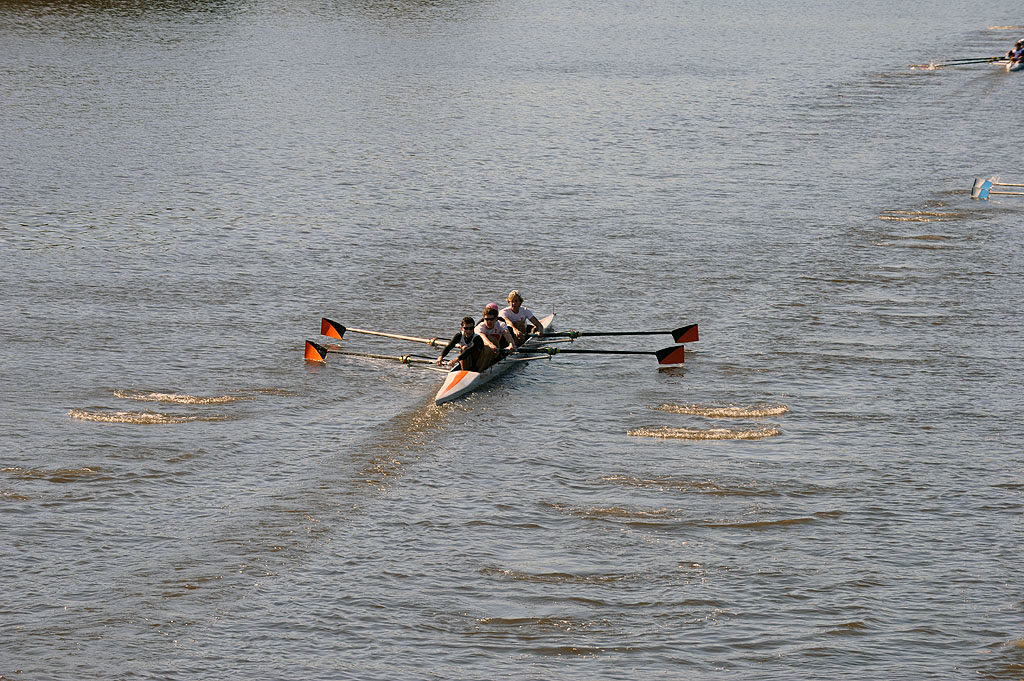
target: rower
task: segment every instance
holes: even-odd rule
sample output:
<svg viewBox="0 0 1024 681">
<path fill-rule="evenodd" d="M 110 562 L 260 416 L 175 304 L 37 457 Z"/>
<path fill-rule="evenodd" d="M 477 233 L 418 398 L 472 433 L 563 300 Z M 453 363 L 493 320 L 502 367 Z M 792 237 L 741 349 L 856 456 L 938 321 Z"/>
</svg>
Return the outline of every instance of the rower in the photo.
<svg viewBox="0 0 1024 681">
<path fill-rule="evenodd" d="M 446 355 L 457 345 L 461 348 L 458 356 L 449 362 L 449 366 L 453 367 L 458 364 L 463 371 L 476 371 L 481 349 L 484 344 L 481 336 L 475 333 L 475 321 L 473 317 L 467 316 L 461 320 L 461 331 L 456 333 L 441 352 L 436 362 L 440 367 Z"/>
<path fill-rule="evenodd" d="M 506 324 L 498 319 L 498 306 L 494 303 L 488 303 L 483 312 L 483 321 L 475 327 L 475 333 L 481 336 L 483 343 L 478 364 L 478 371 L 482 371 L 496 362 L 503 356 L 503 351 L 506 347 L 513 351 L 517 348 L 516 340 Z"/>
<path fill-rule="evenodd" d="M 543 327 L 540 322 L 528 308 L 522 307 L 523 299 L 518 290 L 512 290 L 507 297 L 508 306 L 499 312 L 500 316 L 510 328 L 515 336 L 516 343 L 521 344 L 529 333 L 535 331 L 540 335 L 543 331 Z M 528 321 L 533 327 L 527 326 Z"/>
<path fill-rule="evenodd" d="M 1014 45 L 1012 49 L 1007 52 L 1006 57 L 1011 61 L 1018 62 L 1024 59 L 1024 39 L 1019 39 Z"/>
</svg>

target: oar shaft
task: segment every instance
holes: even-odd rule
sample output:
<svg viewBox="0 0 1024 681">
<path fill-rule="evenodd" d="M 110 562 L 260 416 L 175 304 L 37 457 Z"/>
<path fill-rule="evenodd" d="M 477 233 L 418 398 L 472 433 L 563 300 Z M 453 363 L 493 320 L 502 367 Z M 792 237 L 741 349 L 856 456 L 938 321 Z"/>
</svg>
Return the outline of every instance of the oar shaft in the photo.
<svg viewBox="0 0 1024 681">
<path fill-rule="evenodd" d="M 951 65 L 977 63 L 985 63 L 999 60 L 1001 57 L 995 56 L 997 57 L 984 57 L 947 60 L 945 61 L 936 63 L 935 65 L 943 65 L 947 64 Z"/>
<path fill-rule="evenodd" d="M 647 330 L 625 331 L 582 331 L 572 330 L 547 334 L 543 337 L 561 337 L 574 338 L 586 336 L 620 336 L 643 335 L 661 335 L 665 334 L 672 335 L 676 343 L 694 342 L 699 340 L 698 324 L 691 324 L 672 330 Z"/>
<path fill-rule="evenodd" d="M 434 364 L 435 360 L 424 358 L 415 357 L 408 355 L 397 356 L 369 353 L 365 353 L 337 350 L 328 348 L 328 352 L 336 354 L 366 358 L 398 361 L 408 364 Z"/>
<path fill-rule="evenodd" d="M 932 62 L 928 64 L 915 64 L 911 67 L 920 68 L 932 68 L 950 66 L 964 65 L 986 63 L 994 62 L 1003 60 L 1006 58 L 999 56 L 994 57 L 976 58 L 971 58 L 948 60 L 940 62 Z"/>
<path fill-rule="evenodd" d="M 358 333 L 365 335 L 370 335 L 394 339 L 403 340 L 428 344 L 433 347 L 440 343 L 439 339 L 435 338 L 430 339 L 376 331 L 360 329 L 352 327 L 347 327 L 347 331 Z"/>
<path fill-rule="evenodd" d="M 651 355 L 656 354 L 655 351 L 612 350 L 601 350 L 547 347 L 541 347 L 537 348 L 524 348 L 519 349 L 519 353 L 534 353 L 557 354 L 567 353 L 584 354 L 609 354 L 632 355 Z"/>
<path fill-rule="evenodd" d="M 944 62 L 939 62 L 945 64 L 950 64 L 983 63 L 1000 59 L 997 57 L 986 57 L 984 58 L 972 58 L 952 60 L 948 60 Z"/>
<path fill-rule="evenodd" d="M 623 350 L 603 350 L 547 347 L 529 348 L 520 348 L 519 353 L 544 353 L 550 355 L 566 353 L 583 354 L 635 355 L 655 355 L 658 359 L 659 364 L 669 366 L 678 365 L 684 363 L 684 346 L 678 345 L 655 351 Z"/>
<path fill-rule="evenodd" d="M 584 331 L 571 330 L 564 332 L 556 332 L 544 335 L 544 338 L 553 337 L 568 337 L 572 338 L 586 336 L 614 336 L 637 335 L 652 335 L 669 334 L 673 332 L 667 330 L 659 331 Z"/>
<path fill-rule="evenodd" d="M 366 353 L 340 350 L 335 347 L 327 347 L 312 341 L 307 340 L 305 346 L 305 359 L 311 361 L 321 362 L 325 361 L 328 353 L 331 353 L 364 358 L 399 361 L 406 364 L 434 364 L 436 361 L 429 358 L 407 355 L 396 356 L 372 353 Z"/>
</svg>

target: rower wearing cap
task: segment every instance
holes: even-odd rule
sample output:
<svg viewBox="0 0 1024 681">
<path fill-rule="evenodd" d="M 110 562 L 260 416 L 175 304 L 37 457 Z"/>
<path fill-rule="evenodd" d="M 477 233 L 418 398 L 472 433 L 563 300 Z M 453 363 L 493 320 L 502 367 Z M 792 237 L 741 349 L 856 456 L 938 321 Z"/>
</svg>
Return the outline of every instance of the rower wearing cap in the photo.
<svg viewBox="0 0 1024 681">
<path fill-rule="evenodd" d="M 475 327 L 475 333 L 482 337 L 483 345 L 480 352 L 477 371 L 481 371 L 495 363 L 502 355 L 503 349 L 507 347 L 512 350 L 516 350 L 517 344 L 515 338 L 506 324 L 498 319 L 498 306 L 494 303 L 489 303 L 483 310 L 483 320 Z"/>
<path fill-rule="evenodd" d="M 457 363 L 463 371 L 476 371 L 484 343 L 482 337 L 475 332 L 475 321 L 473 317 L 467 316 L 461 320 L 461 331 L 455 334 L 442 351 L 436 362 L 439 367 L 448 353 L 458 344 L 460 351 L 459 355 L 448 363 L 453 368 Z"/>
<path fill-rule="evenodd" d="M 516 343 L 521 344 L 532 330 L 542 334 L 543 327 L 540 322 L 528 308 L 522 307 L 523 299 L 518 290 L 513 290 L 508 294 L 507 301 L 509 305 L 499 312 L 500 316 L 510 328 L 515 336 Z M 527 322 L 532 323 L 532 328 L 528 326 Z"/>
</svg>

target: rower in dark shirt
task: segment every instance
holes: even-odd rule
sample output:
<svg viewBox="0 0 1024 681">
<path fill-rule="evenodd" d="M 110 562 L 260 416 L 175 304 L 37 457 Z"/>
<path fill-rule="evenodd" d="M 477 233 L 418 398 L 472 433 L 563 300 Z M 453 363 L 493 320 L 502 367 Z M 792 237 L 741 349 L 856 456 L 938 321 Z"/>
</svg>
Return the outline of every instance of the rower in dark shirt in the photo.
<svg viewBox="0 0 1024 681">
<path fill-rule="evenodd" d="M 448 363 L 452 367 L 459 365 L 462 370 L 469 371 L 477 371 L 481 350 L 484 346 L 484 342 L 481 336 L 475 332 L 475 320 L 468 316 L 462 319 L 461 326 L 461 331 L 455 334 L 442 351 L 436 362 L 439 367 L 442 363 L 445 357 L 457 344 L 460 348 L 460 354 Z"/>
</svg>

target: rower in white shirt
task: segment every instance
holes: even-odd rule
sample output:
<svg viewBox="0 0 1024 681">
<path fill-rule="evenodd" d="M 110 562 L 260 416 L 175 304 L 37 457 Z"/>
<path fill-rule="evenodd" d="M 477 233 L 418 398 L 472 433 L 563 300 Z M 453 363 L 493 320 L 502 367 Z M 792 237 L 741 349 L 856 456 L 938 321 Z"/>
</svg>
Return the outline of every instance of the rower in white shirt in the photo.
<svg viewBox="0 0 1024 681">
<path fill-rule="evenodd" d="M 498 313 L 515 335 L 516 344 L 520 344 L 524 341 L 531 331 L 538 331 L 543 328 L 540 322 L 530 310 L 522 306 L 523 299 L 518 290 L 512 290 L 507 297 L 508 305 Z M 532 323 L 532 328 L 527 326 L 527 322 Z"/>
<path fill-rule="evenodd" d="M 476 327 L 474 331 L 481 336 L 483 343 L 478 359 L 478 372 L 490 366 L 500 359 L 507 348 L 513 351 L 517 348 L 516 340 L 506 324 L 498 319 L 498 306 L 490 302 L 483 311 L 483 320 Z"/>
</svg>

